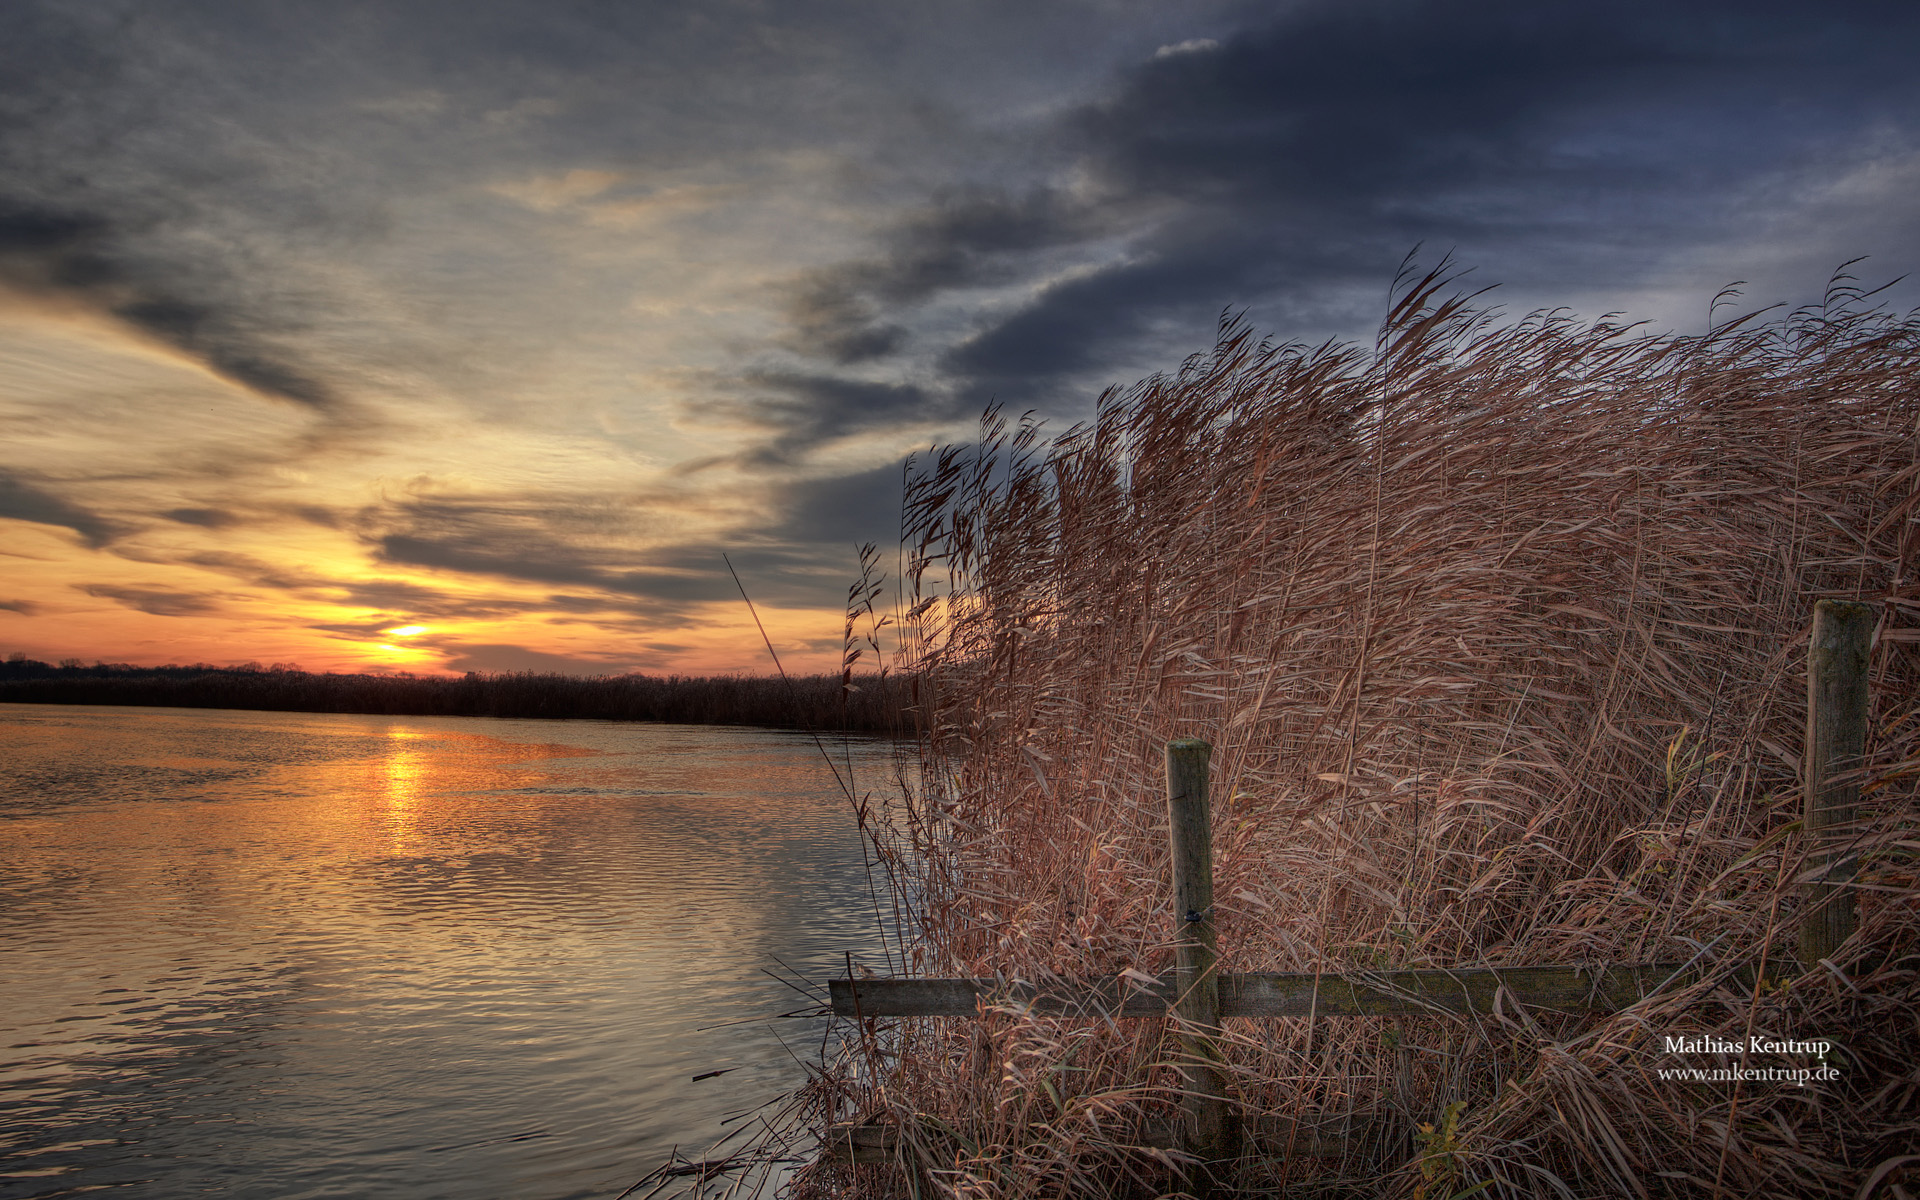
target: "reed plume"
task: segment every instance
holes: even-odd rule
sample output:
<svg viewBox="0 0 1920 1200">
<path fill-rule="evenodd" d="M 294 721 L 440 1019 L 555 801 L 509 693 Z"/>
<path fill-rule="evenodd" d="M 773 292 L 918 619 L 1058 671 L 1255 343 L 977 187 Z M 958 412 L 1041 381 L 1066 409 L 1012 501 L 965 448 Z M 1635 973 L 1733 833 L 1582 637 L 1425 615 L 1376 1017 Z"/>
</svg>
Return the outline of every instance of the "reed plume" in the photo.
<svg viewBox="0 0 1920 1200">
<path fill-rule="evenodd" d="M 910 473 L 900 668 L 919 719 L 922 785 L 887 808 L 913 973 L 1029 978 L 1160 973 L 1172 957 L 1161 747 L 1189 734 L 1211 740 L 1222 970 L 1329 971 L 1468 965 L 1696 962 L 1708 976 L 1612 1016 L 1230 1021 L 1236 1100 L 1247 1114 L 1352 1119 L 1348 1141 L 1248 1161 L 1238 1183 L 1250 1194 L 1537 1197 L 1899 1195 L 1920 1119 L 1920 788 L 1920 317 L 1888 314 L 1841 272 L 1821 305 L 1678 337 L 1551 312 L 1502 323 L 1443 271 L 1403 279 L 1375 347 L 1271 345 L 1228 318 L 1212 351 L 1099 401 L 1096 418 L 1049 441 L 1035 422 L 990 411 L 975 444 L 934 451 Z M 797 1180 L 799 1195 L 1151 1196 L 1169 1187 L 1166 1154 L 1145 1147 L 1144 1129 L 1175 1102 L 1178 1080 L 1162 1021 L 1060 1021 L 1007 1008 L 980 1019 L 868 1023 L 816 1091 L 818 1119 L 897 1121 L 912 1145 L 901 1167 L 814 1165 Z M 1859 599 L 1878 607 L 1868 768 L 1857 829 L 1859 931 L 1833 960 L 1795 963 L 1805 648 L 1814 600 Z M 1809 1087 L 1662 1080 L 1660 1069 L 1769 1064 L 1666 1053 L 1664 1038 L 1831 1037 L 1840 1080 Z M 1759 989 L 1730 982 L 1739 967 L 1759 968 Z"/>
</svg>

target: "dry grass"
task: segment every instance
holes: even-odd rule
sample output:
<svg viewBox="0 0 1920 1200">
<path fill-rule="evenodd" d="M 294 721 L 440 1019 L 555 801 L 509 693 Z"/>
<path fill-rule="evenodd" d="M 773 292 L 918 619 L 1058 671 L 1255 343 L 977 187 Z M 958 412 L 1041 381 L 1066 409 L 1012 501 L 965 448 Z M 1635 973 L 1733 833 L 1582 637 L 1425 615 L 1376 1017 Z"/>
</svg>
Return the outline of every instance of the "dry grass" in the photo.
<svg viewBox="0 0 1920 1200">
<path fill-rule="evenodd" d="M 1605 1018 L 1268 1020 L 1229 1023 L 1238 1100 L 1250 1114 L 1354 1114 L 1373 1123 L 1338 1156 L 1248 1163 L 1238 1186 L 1257 1194 L 1516 1197 L 1904 1195 L 1899 1157 L 1920 1142 L 1920 798 L 1920 318 L 1884 314 L 1839 276 L 1823 307 L 1680 339 L 1550 314 L 1498 325 L 1439 274 L 1404 281 L 1377 348 L 1266 346 L 1229 321 L 1213 353 L 1101 400 L 1097 420 L 1052 442 L 990 413 L 979 444 L 933 455 L 911 482 L 904 665 L 917 690 L 927 787 L 874 813 L 913 916 L 909 969 L 932 975 L 1102 975 L 1167 969 L 1171 954 L 1161 747 L 1175 735 L 1212 740 L 1223 970 L 1683 961 L 1765 968 L 1758 992 L 1711 980 Z M 1165 1161 L 1137 1145 L 1179 1086 L 1163 1022 L 1080 1023 L 1008 1013 L 867 1030 L 813 1093 L 817 1118 L 900 1120 L 922 1142 L 916 1168 L 816 1166 L 799 1179 L 800 1195 L 1151 1196 L 1172 1186 Z M 1861 598 L 1880 608 L 1857 936 L 1835 959 L 1804 971 L 1793 961 L 1805 650 L 1814 599 Z M 1833 1037 L 1844 1078 L 1818 1087 L 1661 1081 L 1657 1068 L 1741 1065 L 1733 1059 L 1662 1054 L 1664 1036 Z"/>
</svg>

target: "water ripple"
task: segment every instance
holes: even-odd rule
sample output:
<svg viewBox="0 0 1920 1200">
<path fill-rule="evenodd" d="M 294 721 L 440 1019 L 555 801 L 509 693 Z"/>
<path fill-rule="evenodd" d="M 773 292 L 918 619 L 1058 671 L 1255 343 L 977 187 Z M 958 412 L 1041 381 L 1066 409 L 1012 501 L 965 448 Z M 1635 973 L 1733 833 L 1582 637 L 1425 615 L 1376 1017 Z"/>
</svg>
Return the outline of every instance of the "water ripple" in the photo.
<svg viewBox="0 0 1920 1200">
<path fill-rule="evenodd" d="M 723 1133 L 719 1121 L 798 1084 L 801 1072 L 762 1018 L 794 1008 L 797 996 L 761 972 L 780 959 L 818 977 L 837 971 L 842 952 L 877 958 L 858 835 L 811 743 L 776 732 L 578 723 L 7 706 L 0 713 L 6 780 L 0 799 L 0 952 L 10 1003 L 0 1017 L 0 1196 L 54 1198 L 108 1188 L 125 1196 L 553 1198 L 615 1195 L 677 1145 L 702 1145 Z M 888 777 L 879 746 L 853 750 L 875 784 Z"/>
</svg>

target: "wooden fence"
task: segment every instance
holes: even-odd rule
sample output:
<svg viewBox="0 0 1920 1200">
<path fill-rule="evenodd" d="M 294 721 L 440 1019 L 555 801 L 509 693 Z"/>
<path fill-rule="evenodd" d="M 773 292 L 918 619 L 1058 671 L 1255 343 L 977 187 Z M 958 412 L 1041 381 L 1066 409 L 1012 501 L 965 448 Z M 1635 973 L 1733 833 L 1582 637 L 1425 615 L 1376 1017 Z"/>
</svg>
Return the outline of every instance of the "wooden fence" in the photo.
<svg viewBox="0 0 1920 1200">
<path fill-rule="evenodd" d="M 1122 978 L 1036 984 L 987 978 L 841 978 L 828 981 L 833 1014 L 849 1018 L 981 1016 L 989 1006 L 1014 1005 L 1040 1014 L 1094 1018 L 1168 1016 L 1181 1045 L 1184 1075 L 1182 1119 L 1150 1140 L 1179 1148 L 1202 1162 L 1227 1160 L 1269 1136 L 1308 1154 L 1327 1131 L 1311 1122 L 1284 1122 L 1285 1130 L 1242 1130 L 1227 1099 L 1219 1040 L 1221 1019 L 1491 1014 L 1515 1006 L 1558 1012 L 1615 1012 L 1699 977 L 1698 968 L 1682 963 L 1603 967 L 1527 966 L 1323 973 L 1220 973 L 1214 919 L 1208 769 L 1211 746 L 1190 737 L 1168 744 L 1166 777 L 1172 862 L 1176 963 L 1151 986 Z M 1800 960 L 1809 968 L 1831 955 L 1854 930 L 1853 856 L 1847 849 L 1859 786 L 1849 775 L 1863 760 L 1868 707 L 1866 666 L 1876 617 L 1871 605 L 1821 600 L 1816 606 L 1809 654 L 1804 824 L 1811 873 L 1805 887 L 1799 936 Z M 847 1161 L 891 1161 L 901 1143 L 896 1129 L 842 1124 L 829 1131 L 827 1150 Z"/>
</svg>

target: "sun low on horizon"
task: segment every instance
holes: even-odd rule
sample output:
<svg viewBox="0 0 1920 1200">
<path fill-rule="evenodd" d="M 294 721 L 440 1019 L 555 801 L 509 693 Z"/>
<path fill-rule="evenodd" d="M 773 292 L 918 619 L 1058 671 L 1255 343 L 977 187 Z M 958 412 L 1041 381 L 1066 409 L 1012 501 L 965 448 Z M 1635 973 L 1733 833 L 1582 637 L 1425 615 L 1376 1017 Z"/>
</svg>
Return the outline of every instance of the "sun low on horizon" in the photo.
<svg viewBox="0 0 1920 1200">
<path fill-rule="evenodd" d="M 401 0 L 318 11 L 211 1 L 26 0 L 0 15 L 0 655 L 133 663 L 289 663 L 320 672 L 761 673 L 838 668 L 846 599 L 868 542 L 893 563 L 907 456 L 969 440 L 989 405 L 1060 432 L 1095 415 L 1098 396 L 1206 350 L 1225 311 L 1280 341 L 1373 340 L 1396 270 L 1451 254 L 1514 320 L 1537 307 L 1627 316 L 1685 334 L 1736 311 L 1816 301 L 1838 265 L 1874 285 L 1920 264 L 1920 88 L 1907 66 L 1920 18 L 1903 9 L 1710 3 L 1546 14 L 1518 5 L 1066 1 L 1014 6 Z M 1911 282 L 1881 298 L 1912 304 Z"/>
<path fill-rule="evenodd" d="M 33 467 L 9 472 L 5 649 L 38 658 L 160 663 L 285 662 L 330 671 L 771 672 L 767 651 L 721 555 L 748 560 L 740 579 L 777 648 L 806 669 L 838 661 L 841 612 L 804 592 L 843 593 L 858 564 L 854 547 L 756 577 L 766 556 L 750 526 L 779 497 L 765 480 L 716 499 L 676 483 L 666 465 L 615 436 L 533 430 L 455 409 L 423 413 L 415 396 L 355 412 L 311 411 L 259 393 L 99 321 L 87 328 L 17 307 L 0 316 L 0 349 L 14 412 L 8 449 Z"/>
</svg>

